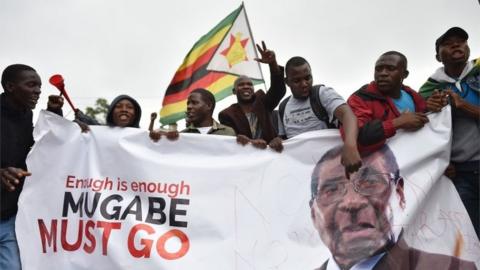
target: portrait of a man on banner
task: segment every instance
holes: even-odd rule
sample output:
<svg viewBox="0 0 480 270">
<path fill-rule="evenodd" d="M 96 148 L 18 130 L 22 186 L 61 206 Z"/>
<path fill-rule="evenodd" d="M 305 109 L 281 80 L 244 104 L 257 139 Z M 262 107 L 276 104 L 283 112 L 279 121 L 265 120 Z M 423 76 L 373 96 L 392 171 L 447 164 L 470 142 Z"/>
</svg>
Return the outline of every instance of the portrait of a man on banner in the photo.
<svg viewBox="0 0 480 270">
<path fill-rule="evenodd" d="M 362 168 L 348 178 L 340 162 L 341 148 L 336 147 L 326 152 L 314 168 L 311 179 L 311 196 L 310 204 L 312 221 L 322 240 L 329 250 L 331 254 L 330 258 L 317 269 L 321 270 L 342 269 L 406 269 L 477 269 L 474 264 L 451 256 L 431 253 L 413 248 L 409 246 L 402 235 L 403 231 L 400 224 L 401 216 L 406 204 L 404 190 L 404 182 L 395 157 L 389 147 L 385 145 L 380 150 L 362 156 Z"/>
</svg>

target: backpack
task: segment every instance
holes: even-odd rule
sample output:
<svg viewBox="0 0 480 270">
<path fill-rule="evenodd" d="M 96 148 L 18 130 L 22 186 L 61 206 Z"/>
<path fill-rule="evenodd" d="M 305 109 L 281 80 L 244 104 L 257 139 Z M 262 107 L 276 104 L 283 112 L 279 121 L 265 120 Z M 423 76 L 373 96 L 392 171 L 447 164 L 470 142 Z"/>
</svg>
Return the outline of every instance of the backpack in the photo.
<svg viewBox="0 0 480 270">
<path fill-rule="evenodd" d="M 312 87 L 310 93 L 309 92 L 310 104 L 312 110 L 319 120 L 327 124 L 327 128 L 332 129 L 339 128 L 335 123 L 337 119 L 333 119 L 330 123 L 327 111 L 321 103 L 320 98 L 319 91 L 320 87 L 325 86 L 321 84 L 322 85 L 316 85 Z M 283 124 L 285 109 L 286 105 L 291 96 L 289 96 L 280 103 L 279 108 L 279 114 L 280 120 Z"/>
</svg>

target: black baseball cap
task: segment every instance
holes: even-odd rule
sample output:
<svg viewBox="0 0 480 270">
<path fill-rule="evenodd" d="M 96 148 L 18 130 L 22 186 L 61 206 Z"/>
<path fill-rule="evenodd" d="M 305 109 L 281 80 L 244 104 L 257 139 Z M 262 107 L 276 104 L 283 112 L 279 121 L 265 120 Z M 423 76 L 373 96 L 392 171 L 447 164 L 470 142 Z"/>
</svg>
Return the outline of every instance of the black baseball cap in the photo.
<svg viewBox="0 0 480 270">
<path fill-rule="evenodd" d="M 437 39 L 435 43 L 436 51 L 438 54 L 439 46 L 448 38 L 454 36 L 462 38 L 465 40 L 468 40 L 468 35 L 466 31 L 459 27 L 453 27 L 449 29 Z"/>
</svg>

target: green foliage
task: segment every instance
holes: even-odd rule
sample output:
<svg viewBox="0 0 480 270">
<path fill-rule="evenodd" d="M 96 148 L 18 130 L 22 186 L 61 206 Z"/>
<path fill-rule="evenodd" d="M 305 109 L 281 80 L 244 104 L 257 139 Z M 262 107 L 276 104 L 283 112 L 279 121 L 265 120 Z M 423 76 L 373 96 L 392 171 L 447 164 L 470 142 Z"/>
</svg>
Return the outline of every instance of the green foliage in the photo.
<svg viewBox="0 0 480 270">
<path fill-rule="evenodd" d="M 87 106 L 85 110 L 85 114 L 88 116 L 93 118 L 100 122 L 100 123 L 105 124 L 105 121 L 109 106 L 109 105 L 108 101 L 104 98 L 98 98 L 95 103 L 94 107 Z"/>
</svg>

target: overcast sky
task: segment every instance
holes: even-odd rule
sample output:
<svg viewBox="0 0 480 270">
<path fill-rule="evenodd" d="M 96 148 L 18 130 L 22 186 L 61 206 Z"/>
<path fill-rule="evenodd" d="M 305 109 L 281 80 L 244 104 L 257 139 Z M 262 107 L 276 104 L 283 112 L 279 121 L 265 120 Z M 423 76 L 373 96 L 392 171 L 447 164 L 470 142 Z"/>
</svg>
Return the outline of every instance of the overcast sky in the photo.
<svg viewBox="0 0 480 270">
<path fill-rule="evenodd" d="M 47 82 L 52 74 L 59 73 L 64 76 L 67 90 L 76 106 L 83 110 L 86 106 L 92 106 L 97 98 L 103 97 L 110 101 L 119 94 L 128 94 L 137 99 L 143 108 L 141 127 L 147 129 L 150 112 L 159 112 L 165 90 L 184 57 L 196 41 L 214 27 L 217 23 L 240 5 L 241 1 L 211 0 L 161 1 L 157 0 L 139 1 L 113 0 L 109 1 L 87 0 L 0 0 L 0 70 L 13 63 L 29 64 L 37 70 L 43 81 L 42 96 L 36 108 L 45 108 L 48 95 L 59 92 Z M 268 47 L 275 50 L 279 64 L 283 64 L 291 57 L 297 55 L 303 56 L 311 63 L 314 81 L 333 87 L 346 98 L 363 84 L 373 80 L 373 64 L 380 54 L 389 50 L 397 50 L 408 56 L 410 75 L 405 82 L 416 90 L 439 65 L 435 58 L 434 41 L 451 26 L 460 26 L 470 34 L 471 57 L 480 57 L 480 6 L 478 0 L 311 0 L 265 0 L 261 1 L 245 0 L 245 6 L 255 41 L 265 40 Z M 218 103 L 216 113 L 236 99 L 228 98 Z M 71 118 L 71 111 L 66 103 L 64 112 Z M 264 77 L 269 78 L 268 67 L 263 67 Z"/>
</svg>

